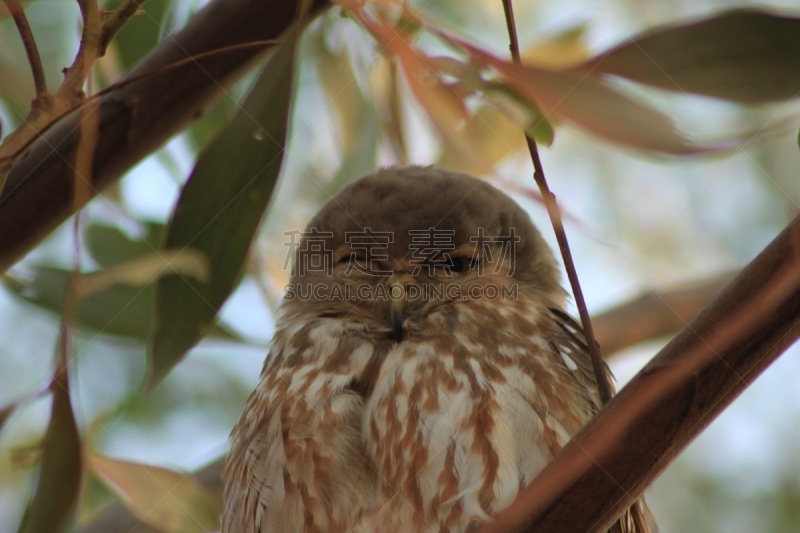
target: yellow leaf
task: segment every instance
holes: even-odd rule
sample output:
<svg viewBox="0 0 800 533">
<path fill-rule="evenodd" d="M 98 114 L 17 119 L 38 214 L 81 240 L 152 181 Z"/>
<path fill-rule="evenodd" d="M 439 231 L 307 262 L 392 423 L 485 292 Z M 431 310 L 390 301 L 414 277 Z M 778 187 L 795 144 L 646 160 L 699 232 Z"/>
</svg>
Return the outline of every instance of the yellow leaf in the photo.
<svg viewBox="0 0 800 533">
<path fill-rule="evenodd" d="M 437 131 L 446 149 L 455 153 L 473 168 L 491 168 L 491 164 L 485 156 L 481 146 L 474 143 L 464 133 L 470 114 L 460 92 L 445 84 L 442 78 L 444 74 L 451 74 L 440 71 L 443 65 L 451 72 L 457 61 L 445 61 L 441 58 L 432 58 L 413 46 L 406 33 L 390 24 L 383 18 L 370 16 L 356 0 L 338 0 L 339 4 L 348 9 L 357 21 L 371 33 L 380 44 L 383 52 L 393 57 L 403 72 L 409 88 Z M 413 20 L 419 20 L 405 8 L 402 15 Z M 472 69 L 468 64 L 458 69 Z"/>
<path fill-rule="evenodd" d="M 118 496 L 131 513 L 144 522 L 153 527 L 166 532 L 184 533 L 216 531 L 219 527 L 220 503 L 189 474 L 179 472 L 159 467 L 118 460 L 90 452 L 86 458 L 87 466 L 93 475 Z"/>
<path fill-rule="evenodd" d="M 481 146 L 486 164 L 476 168 L 473 163 L 465 160 L 456 152 L 445 146 L 439 160 L 438 164 L 449 169 L 479 175 L 489 174 L 495 165 L 522 147 L 523 136 L 520 126 L 511 120 L 495 107 L 483 106 L 471 117 L 466 126 L 464 134 L 470 138 L 475 145 Z"/>
<path fill-rule="evenodd" d="M 567 29 L 541 41 L 535 43 L 522 52 L 522 63 L 529 65 L 548 68 L 564 68 L 576 66 L 588 59 L 590 51 L 585 39 L 586 25 L 579 25 Z"/>
<path fill-rule="evenodd" d="M 103 291 L 114 285 L 119 283 L 135 287 L 148 285 L 161 276 L 176 274 L 193 277 L 204 282 L 210 280 L 210 268 L 207 256 L 198 250 L 190 248 L 183 249 L 164 250 L 128 261 L 105 270 L 80 277 L 78 283 L 77 291 L 79 295 L 86 296 Z"/>
</svg>

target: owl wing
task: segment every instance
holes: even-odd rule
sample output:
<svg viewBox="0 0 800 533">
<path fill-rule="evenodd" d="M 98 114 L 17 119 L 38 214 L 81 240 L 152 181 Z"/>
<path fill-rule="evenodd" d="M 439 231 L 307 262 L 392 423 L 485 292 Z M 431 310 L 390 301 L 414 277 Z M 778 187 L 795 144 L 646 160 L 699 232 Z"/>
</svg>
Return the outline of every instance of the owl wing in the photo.
<svg viewBox="0 0 800 533">
<path fill-rule="evenodd" d="M 279 413 L 282 407 L 278 404 L 268 408 L 261 418 L 251 435 L 242 435 L 239 431 L 244 420 L 239 423 L 234 431 L 234 444 L 227 458 L 223 474 L 225 485 L 225 511 L 223 515 L 223 531 L 240 533 L 255 533 L 268 528 L 270 523 L 276 524 L 273 530 L 280 531 L 279 523 L 290 523 L 299 520 L 297 516 L 287 516 L 290 509 L 298 507 L 297 502 L 286 501 L 283 472 L 286 467 L 286 461 Z M 250 401 L 248 407 L 254 402 Z"/>
<path fill-rule="evenodd" d="M 346 531 L 349 524 L 363 513 L 374 493 L 372 470 L 366 461 L 361 442 L 361 419 L 364 399 L 352 389 L 352 376 L 327 373 L 313 367 L 300 365 L 290 369 L 276 367 L 266 369 L 259 385 L 249 399 L 243 415 L 232 434 L 233 444 L 223 474 L 225 486 L 225 507 L 223 531 L 231 533 L 254 533 L 303 530 Z"/>
<path fill-rule="evenodd" d="M 568 314 L 558 309 L 551 309 L 551 316 L 555 325 L 554 329 L 548 339 L 551 347 L 561 358 L 574 377 L 575 396 L 579 399 L 581 411 L 585 413 L 587 420 L 594 416 L 602 405 L 598 390 L 596 378 L 583 331 L 580 325 Z M 614 392 L 613 377 L 608 366 L 604 364 L 604 368 L 609 384 Z"/>
<path fill-rule="evenodd" d="M 602 402 L 598 390 L 596 378 L 583 331 L 580 325 L 566 313 L 558 309 L 551 309 L 552 316 L 556 324 L 556 329 L 549 339 L 551 347 L 561 356 L 568 368 L 572 370 L 575 377 L 573 384 L 575 395 L 581 401 L 580 409 L 586 413 L 586 421 L 592 418 L 602 406 Z M 639 499 L 629 508 L 609 530 L 609 533 L 656 533 L 657 529 L 655 522 L 643 499 Z M 614 393 L 613 377 L 608 367 L 604 362 L 604 368 L 610 387 Z"/>
</svg>

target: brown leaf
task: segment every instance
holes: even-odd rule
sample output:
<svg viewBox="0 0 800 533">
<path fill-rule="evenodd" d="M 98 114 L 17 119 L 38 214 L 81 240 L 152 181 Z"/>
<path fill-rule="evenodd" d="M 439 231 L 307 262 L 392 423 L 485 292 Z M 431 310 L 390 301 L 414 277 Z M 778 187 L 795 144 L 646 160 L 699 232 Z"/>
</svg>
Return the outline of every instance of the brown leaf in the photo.
<svg viewBox="0 0 800 533">
<path fill-rule="evenodd" d="M 586 62 L 580 69 L 586 72 L 611 74 L 671 91 L 694 93 L 746 103 L 766 102 L 795 98 L 800 92 L 800 18 L 779 16 L 751 8 L 726 12 L 714 17 L 690 23 L 677 24 L 649 31 L 634 37 Z"/>
<path fill-rule="evenodd" d="M 498 58 L 460 40 L 452 40 L 467 50 L 474 60 L 497 70 L 505 82 L 521 96 L 539 108 L 547 119 L 560 119 L 570 122 L 606 139 L 635 148 L 675 155 L 685 155 L 709 151 L 712 147 L 701 147 L 692 143 L 678 131 L 673 122 L 668 116 L 645 104 L 625 95 L 605 82 L 576 71 L 552 70 L 515 64 Z"/>
<path fill-rule="evenodd" d="M 219 526 L 218 517 L 221 510 L 221 504 L 204 488 L 191 475 L 159 467 L 113 459 L 96 453 L 90 453 L 86 456 L 88 469 L 105 485 L 117 495 L 130 512 L 149 525 L 162 531 L 180 533 L 204 532 L 216 530 Z"/>
<path fill-rule="evenodd" d="M 16 402 L 11 404 L 7 405 L 0 409 L 0 429 L 1 431 L 5 424 L 17 408 L 18 404 Z"/>
<path fill-rule="evenodd" d="M 27 509 L 19 531 L 24 533 L 55 532 L 65 530 L 70 522 L 80 491 L 82 472 L 81 441 L 71 405 L 66 372 L 63 372 L 59 378 L 54 381 L 52 389 L 52 411 L 50 421 L 44 437 L 41 465 L 36 489 L 32 500 Z"/>
<path fill-rule="evenodd" d="M 481 146 L 463 133 L 470 115 L 460 93 L 443 82 L 441 67 L 446 64 L 440 59 L 430 58 L 411 44 L 410 37 L 413 33 L 400 28 L 395 28 L 385 20 L 368 15 L 357 2 L 350 0 L 339 0 L 340 4 L 347 8 L 351 13 L 373 36 L 381 45 L 383 51 L 395 58 L 403 72 L 411 90 L 436 129 L 447 149 L 455 153 L 474 168 L 492 168 L 484 154 Z M 416 16 L 406 9 L 402 20 L 419 22 Z"/>
</svg>

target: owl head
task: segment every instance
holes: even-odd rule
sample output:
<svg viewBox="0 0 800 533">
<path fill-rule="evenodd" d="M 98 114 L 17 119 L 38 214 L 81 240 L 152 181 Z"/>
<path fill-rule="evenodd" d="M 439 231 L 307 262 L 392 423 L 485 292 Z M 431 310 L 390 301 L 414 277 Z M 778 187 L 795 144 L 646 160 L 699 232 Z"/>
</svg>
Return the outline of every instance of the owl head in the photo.
<svg viewBox="0 0 800 533">
<path fill-rule="evenodd" d="M 560 307 L 564 297 L 559 281 L 559 272 L 552 254 L 528 216 L 512 199 L 488 183 L 467 175 L 431 167 L 386 167 L 351 183 L 324 205 L 301 235 L 285 300 L 287 306 L 302 304 L 304 310 L 312 309 L 321 316 L 358 318 L 374 329 L 400 339 L 429 314 L 447 305 L 465 305 L 483 299 L 501 300 L 537 296 L 548 305 Z"/>
</svg>

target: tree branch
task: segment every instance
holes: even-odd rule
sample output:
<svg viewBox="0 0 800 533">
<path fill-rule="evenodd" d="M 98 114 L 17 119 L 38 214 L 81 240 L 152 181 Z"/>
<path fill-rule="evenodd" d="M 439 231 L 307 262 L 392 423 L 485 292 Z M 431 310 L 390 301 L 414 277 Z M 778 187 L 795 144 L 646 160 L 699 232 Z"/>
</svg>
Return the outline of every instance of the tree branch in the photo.
<svg viewBox="0 0 800 533">
<path fill-rule="evenodd" d="M 799 216 L 701 313 L 690 322 L 558 455 L 508 509 L 504 510 L 495 522 L 482 528 L 481 532 L 536 531 L 562 532 L 602 530 L 615 520 L 692 440 L 743 391 L 750 383 L 800 335 L 800 220 Z"/>
<path fill-rule="evenodd" d="M 225 92 L 225 87 L 241 76 L 267 50 L 235 46 L 254 41 L 270 41 L 280 36 L 295 18 L 299 1 L 275 0 L 216 0 L 199 12 L 184 29 L 165 39 L 138 65 L 126 77 L 140 79 L 103 96 L 99 104 L 100 126 L 93 167 L 92 192 L 96 194 L 119 179 L 126 171 L 197 117 Z M 71 201 L 74 152 L 79 142 L 78 125 L 81 113 L 77 109 L 59 122 L 33 144 L 26 155 L 14 161 L 4 188 L 0 193 L 0 273 L 5 271 L 75 211 Z M 205 54 L 196 61 L 186 61 L 184 68 L 168 69 L 171 64 Z M 324 0 L 313 0 L 313 10 L 318 10 L 329 4 Z M 231 49 L 222 55 L 208 53 L 223 48 Z"/>
</svg>

